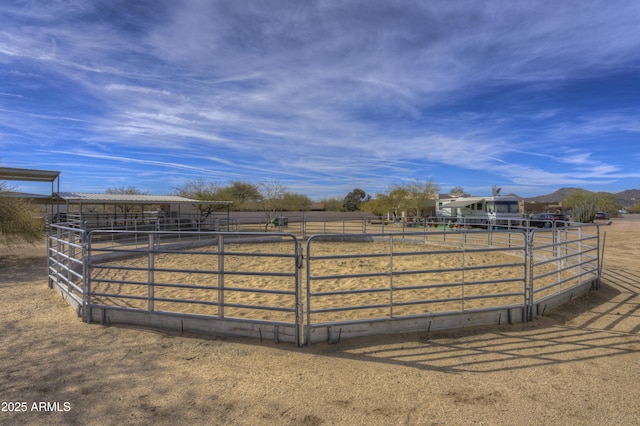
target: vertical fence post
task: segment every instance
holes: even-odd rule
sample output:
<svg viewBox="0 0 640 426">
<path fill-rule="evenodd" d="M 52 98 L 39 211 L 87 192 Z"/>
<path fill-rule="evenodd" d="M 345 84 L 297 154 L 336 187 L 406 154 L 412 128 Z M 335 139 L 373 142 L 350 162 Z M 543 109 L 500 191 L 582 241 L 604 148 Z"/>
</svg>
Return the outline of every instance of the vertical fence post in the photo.
<svg viewBox="0 0 640 426">
<path fill-rule="evenodd" d="M 85 229 L 81 233 L 82 266 L 82 287 L 83 291 L 82 296 L 82 318 L 84 322 L 90 323 L 91 319 L 90 302 L 91 283 L 90 274 L 91 273 L 89 253 L 90 253 L 90 242 Z"/>
<path fill-rule="evenodd" d="M 67 290 L 70 294 L 73 290 L 71 284 L 73 278 L 72 269 L 74 263 L 72 259 L 75 259 L 75 246 L 74 248 L 75 240 L 75 234 L 73 230 L 69 228 L 68 234 L 69 236 L 67 244 Z"/>
<path fill-rule="evenodd" d="M 582 226 L 578 227 L 578 255 L 579 273 L 579 284 L 582 284 L 583 280 L 583 272 L 585 268 L 584 267 L 582 262 L 583 258 L 582 255 L 583 251 L 582 230 Z"/>
<path fill-rule="evenodd" d="M 154 284 L 155 280 L 154 275 L 155 264 L 154 249 L 154 234 L 149 232 L 148 237 L 148 250 L 149 248 L 148 257 L 148 311 L 153 313 L 154 309 Z"/>
<path fill-rule="evenodd" d="M 535 258 L 534 247 L 535 231 L 530 231 L 527 237 L 526 248 L 526 258 L 528 258 L 529 268 L 529 281 L 527 284 L 527 294 L 528 306 L 525 306 L 525 310 L 527 313 L 525 323 L 527 320 L 532 322 L 534 313 L 533 311 L 534 301 L 534 268 Z"/>
<path fill-rule="evenodd" d="M 301 244 L 294 236 L 295 252 L 295 300 L 296 310 L 295 315 L 296 321 L 295 327 L 296 329 L 295 344 L 298 348 L 302 344 L 304 324 L 302 288 L 302 278 L 300 272 L 303 267 L 303 258 L 304 258 Z"/>
<path fill-rule="evenodd" d="M 597 272 L 596 289 L 599 289 L 601 285 L 602 270 L 604 257 L 604 252 L 606 244 L 606 231 L 603 236 L 602 246 L 600 240 L 599 225 L 595 225 L 596 233 L 596 262 Z"/>
<path fill-rule="evenodd" d="M 64 244 L 62 243 L 63 231 L 60 227 L 58 227 L 56 247 L 56 268 L 55 266 L 56 274 L 55 272 L 56 277 L 56 281 L 59 281 L 59 277 L 61 274 L 61 269 L 60 264 L 63 263 L 63 256 Z"/>
<path fill-rule="evenodd" d="M 306 241 L 306 291 L 305 295 L 306 303 L 306 310 L 303 314 L 305 317 L 305 321 L 304 332 L 305 340 L 302 344 L 306 343 L 309 347 L 311 344 L 311 276 L 311 271 L 312 265 L 311 261 L 312 257 L 311 244 L 313 240 L 314 236 L 313 235 Z"/>
<path fill-rule="evenodd" d="M 391 320 L 394 316 L 393 303 L 393 259 L 394 255 L 393 246 L 393 236 L 390 236 L 389 241 L 389 317 Z"/>
<path fill-rule="evenodd" d="M 224 308 L 225 303 L 224 300 L 224 237 L 221 233 L 218 237 L 218 315 L 221 320 L 225 317 Z"/>
<path fill-rule="evenodd" d="M 51 277 L 52 273 L 52 269 L 54 264 L 54 262 L 52 258 L 52 254 L 54 250 L 53 247 L 53 243 L 52 239 L 53 235 L 53 227 L 51 224 L 50 226 L 48 234 L 47 248 L 48 266 L 48 287 L 53 289 L 53 281 Z"/>
<path fill-rule="evenodd" d="M 462 276 L 461 282 L 462 294 L 461 307 L 461 311 L 464 312 L 465 310 L 465 270 L 466 261 L 465 256 L 465 242 L 464 239 L 462 244 L 461 251 L 461 278 Z M 465 235 L 466 237 L 466 232 Z"/>
<path fill-rule="evenodd" d="M 563 240 L 561 234 L 561 230 L 558 226 L 553 232 L 553 255 L 557 258 L 556 265 L 557 271 L 556 275 L 556 279 L 558 284 L 556 288 L 557 293 L 560 293 L 562 284 L 562 259 L 561 261 L 562 253 L 562 245 L 566 244 L 566 240 L 567 239 Z"/>
</svg>

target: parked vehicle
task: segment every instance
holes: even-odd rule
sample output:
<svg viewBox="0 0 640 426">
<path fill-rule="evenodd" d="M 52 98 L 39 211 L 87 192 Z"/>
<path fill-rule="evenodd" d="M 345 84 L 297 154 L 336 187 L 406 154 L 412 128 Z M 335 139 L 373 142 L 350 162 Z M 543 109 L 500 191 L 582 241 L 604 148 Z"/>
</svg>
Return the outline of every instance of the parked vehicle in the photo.
<svg viewBox="0 0 640 426">
<path fill-rule="evenodd" d="M 521 217 L 518 198 L 514 196 L 492 196 L 488 197 L 462 197 L 436 200 L 436 217 L 443 219 L 449 219 L 465 226 L 483 226 L 490 225 L 507 226 L 518 223 Z"/>
<path fill-rule="evenodd" d="M 597 212 L 595 215 L 594 219 L 597 220 L 608 220 L 610 219 L 610 215 L 608 213 L 604 212 Z"/>
<path fill-rule="evenodd" d="M 545 228 L 549 228 L 553 226 L 555 222 L 565 222 L 569 220 L 564 214 L 548 213 L 539 213 L 531 216 L 528 221 L 528 226 L 533 227 Z M 556 226 L 564 224 L 565 223 L 559 223 L 561 224 L 556 224 Z"/>
</svg>

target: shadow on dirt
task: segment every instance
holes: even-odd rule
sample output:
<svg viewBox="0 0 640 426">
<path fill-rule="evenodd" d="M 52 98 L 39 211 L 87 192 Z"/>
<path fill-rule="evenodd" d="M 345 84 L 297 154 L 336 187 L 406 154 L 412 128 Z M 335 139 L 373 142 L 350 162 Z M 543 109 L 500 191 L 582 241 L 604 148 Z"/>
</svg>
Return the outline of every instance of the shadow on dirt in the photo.
<svg viewBox="0 0 640 426">
<path fill-rule="evenodd" d="M 318 354 L 354 358 L 365 361 L 395 364 L 422 369 L 453 373 L 472 372 L 488 372 L 521 369 L 602 358 L 640 352 L 640 275 L 627 270 L 612 268 L 603 273 L 602 285 L 599 290 L 590 292 L 528 323 L 511 325 L 455 330 L 449 332 L 415 333 L 387 336 L 372 341 L 367 338 L 354 339 L 333 345 L 319 345 L 310 349 Z"/>
</svg>

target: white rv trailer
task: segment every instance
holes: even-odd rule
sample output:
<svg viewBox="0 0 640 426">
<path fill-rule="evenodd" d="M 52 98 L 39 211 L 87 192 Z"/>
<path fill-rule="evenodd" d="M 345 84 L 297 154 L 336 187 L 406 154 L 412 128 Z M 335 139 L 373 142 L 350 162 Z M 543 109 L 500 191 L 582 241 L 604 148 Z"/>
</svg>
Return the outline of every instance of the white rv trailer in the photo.
<svg viewBox="0 0 640 426">
<path fill-rule="evenodd" d="M 506 226 L 517 226 L 521 217 L 519 209 L 519 202 L 516 196 L 498 196 L 478 197 L 462 197 L 436 200 L 436 217 L 449 222 L 473 226 L 493 225 Z"/>
</svg>

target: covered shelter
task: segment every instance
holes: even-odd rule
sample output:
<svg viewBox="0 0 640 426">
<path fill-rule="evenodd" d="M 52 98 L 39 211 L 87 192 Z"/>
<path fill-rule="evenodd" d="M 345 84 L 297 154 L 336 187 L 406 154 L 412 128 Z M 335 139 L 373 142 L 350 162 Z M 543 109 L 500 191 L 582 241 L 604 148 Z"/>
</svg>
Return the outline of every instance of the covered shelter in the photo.
<svg viewBox="0 0 640 426">
<path fill-rule="evenodd" d="M 125 194 L 115 194 L 68 192 L 61 192 L 55 195 L 55 202 L 61 207 L 54 222 L 71 222 L 88 229 L 99 229 L 99 228 L 136 230 L 151 229 L 175 229 L 179 230 L 208 228 L 217 230 L 229 223 L 231 201 L 204 201 L 169 195 Z"/>
<path fill-rule="evenodd" d="M 11 191 L 2 194 L 2 196 L 20 198 L 32 201 L 37 204 L 43 206 L 43 212 L 46 217 L 46 207 L 50 205 L 51 209 L 50 215 L 53 216 L 53 212 L 55 195 L 60 190 L 60 172 L 58 171 L 27 169 L 18 168 L 0 167 L 0 181 L 46 182 L 51 182 L 51 191 L 47 194 L 40 194 L 20 192 Z"/>
<path fill-rule="evenodd" d="M 51 182 L 51 194 L 59 191 L 59 178 L 60 172 L 58 171 L 39 170 L 29 169 L 14 168 L 0 167 L 0 180 L 26 181 L 43 182 Z M 57 181 L 57 191 L 54 188 Z"/>
</svg>

